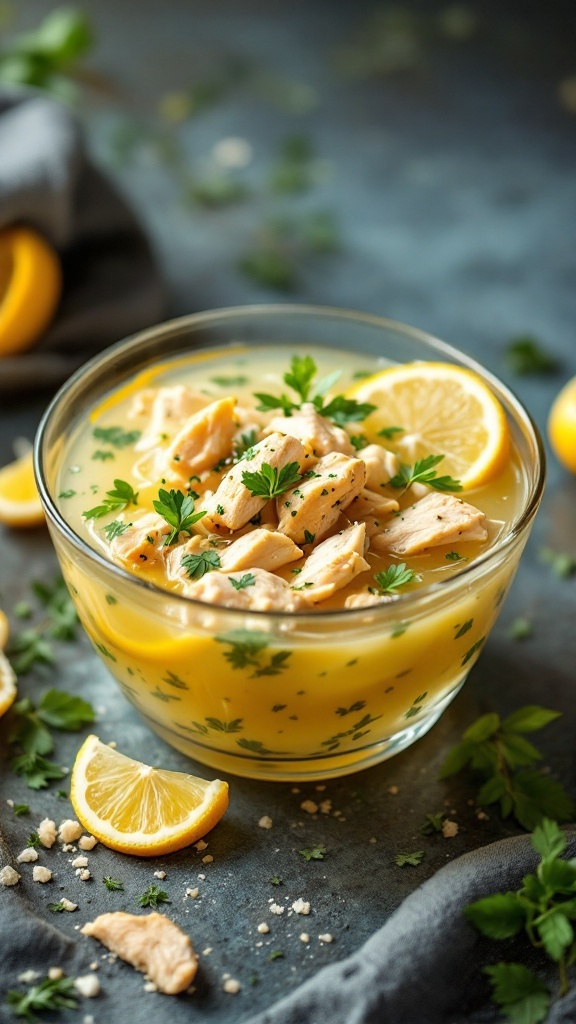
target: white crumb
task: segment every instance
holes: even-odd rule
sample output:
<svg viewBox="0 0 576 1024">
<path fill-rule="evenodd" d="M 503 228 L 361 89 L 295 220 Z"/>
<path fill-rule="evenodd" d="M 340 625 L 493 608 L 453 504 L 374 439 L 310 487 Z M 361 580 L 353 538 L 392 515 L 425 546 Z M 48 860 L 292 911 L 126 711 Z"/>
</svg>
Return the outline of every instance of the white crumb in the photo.
<svg viewBox="0 0 576 1024">
<path fill-rule="evenodd" d="M 93 998 L 99 995 L 101 990 L 100 982 L 97 976 L 92 974 L 77 977 L 74 982 L 74 986 L 81 995 L 86 998 Z"/>
<path fill-rule="evenodd" d="M 33 869 L 33 881 L 41 883 L 45 883 L 51 881 L 52 877 L 52 872 L 47 868 L 43 866 L 39 865 L 35 865 Z"/>
<path fill-rule="evenodd" d="M 74 842 L 80 838 L 83 830 L 82 825 L 76 820 L 67 819 L 61 823 L 58 832 L 58 837 L 62 843 L 68 844 Z"/>
<path fill-rule="evenodd" d="M 39 825 L 36 831 L 43 846 L 50 849 L 56 841 L 57 832 L 55 823 L 52 819 L 45 818 Z"/>
<path fill-rule="evenodd" d="M 296 914 L 307 915 L 310 913 L 310 903 L 306 901 L 299 897 L 295 902 L 292 903 L 292 909 Z"/>
<path fill-rule="evenodd" d="M 259 819 L 258 824 L 259 828 L 268 829 L 272 828 L 273 822 L 271 816 L 265 815 Z"/>
<path fill-rule="evenodd" d="M 18 863 L 27 863 L 34 862 L 38 860 L 38 853 L 36 849 L 32 847 L 26 848 L 18 855 L 16 859 Z"/>
</svg>

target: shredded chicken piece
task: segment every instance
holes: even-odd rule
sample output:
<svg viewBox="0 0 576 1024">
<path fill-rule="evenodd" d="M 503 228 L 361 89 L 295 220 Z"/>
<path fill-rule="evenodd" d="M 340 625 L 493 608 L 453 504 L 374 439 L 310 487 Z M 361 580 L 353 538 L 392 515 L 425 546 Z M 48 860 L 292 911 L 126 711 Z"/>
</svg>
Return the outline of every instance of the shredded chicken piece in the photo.
<svg viewBox="0 0 576 1024">
<path fill-rule="evenodd" d="M 297 462 L 301 471 L 312 467 L 315 461 L 298 440 L 288 435 L 274 433 L 265 438 L 251 449 L 251 459 L 242 459 L 223 477 L 217 490 L 205 503 L 207 514 L 201 521 L 201 528 L 214 532 L 236 531 L 248 523 L 267 503 L 266 497 L 254 496 L 242 481 L 243 471 L 260 472 L 264 463 L 274 468 L 280 469 L 292 462 Z"/>
<path fill-rule="evenodd" d="M 399 461 L 396 455 L 378 444 L 370 444 L 360 450 L 357 454 L 364 461 L 366 468 L 366 486 L 370 489 L 377 491 L 383 486 L 387 484 L 391 478 L 399 472 Z"/>
<path fill-rule="evenodd" d="M 271 420 L 264 433 L 278 432 L 296 437 L 316 456 L 320 457 L 335 451 L 351 456 L 355 455 L 355 450 L 346 431 L 334 425 L 327 419 L 319 414 L 315 406 L 311 403 L 304 403 L 299 410 L 289 417 L 276 417 Z"/>
<path fill-rule="evenodd" d="M 234 397 L 226 397 L 212 403 L 191 416 L 174 438 L 165 455 L 166 474 L 172 479 L 181 482 L 187 482 L 191 475 L 199 474 L 214 467 L 220 460 L 231 455 L 234 435 L 237 427 L 234 411 L 236 403 Z"/>
<path fill-rule="evenodd" d="M 353 525 L 317 545 L 307 559 L 293 587 L 305 603 L 314 604 L 327 599 L 337 591 L 345 587 L 361 572 L 368 570 L 370 566 L 364 557 L 365 545 L 365 527 L 363 523 Z"/>
<path fill-rule="evenodd" d="M 188 936 L 164 915 L 157 913 L 140 916 L 119 911 L 99 915 L 93 922 L 87 922 L 81 930 L 83 934 L 96 938 L 111 951 L 149 977 L 161 992 L 168 994 L 177 994 L 189 987 L 197 972 L 198 960 Z"/>
<path fill-rule="evenodd" d="M 164 545 L 164 539 L 171 532 L 171 528 L 161 516 L 155 513 L 146 513 L 141 515 L 130 524 L 126 530 L 113 538 L 110 545 L 112 558 L 117 562 L 126 563 L 131 567 L 135 565 L 148 566 L 163 561 L 168 551 Z"/>
<path fill-rule="evenodd" d="M 185 585 L 183 592 L 187 597 L 219 606 L 262 611 L 295 611 L 302 605 L 299 594 L 295 594 L 286 581 L 273 573 L 254 567 L 248 572 L 236 572 L 227 574 L 217 570 L 207 573 L 199 580 Z M 247 577 L 251 580 L 245 585 L 241 585 L 238 590 L 230 580 L 238 584 Z"/>
<path fill-rule="evenodd" d="M 303 552 L 292 540 L 283 534 L 268 529 L 258 528 L 233 541 L 230 545 L 219 552 L 221 563 L 221 569 L 225 572 L 241 571 L 255 567 L 270 571 L 275 570 L 302 557 Z"/>
<path fill-rule="evenodd" d="M 336 522 L 341 512 L 346 509 L 363 488 L 365 476 L 364 464 L 361 460 L 334 452 L 319 460 L 313 468 L 311 475 L 276 499 L 279 524 L 278 529 L 300 545 L 307 543 L 310 535 L 316 541 L 326 534 Z"/>
<path fill-rule="evenodd" d="M 403 556 L 419 554 L 432 547 L 459 542 L 474 541 L 485 541 L 488 537 L 485 514 L 473 506 L 454 496 L 433 491 L 419 501 L 405 509 L 386 524 L 383 531 L 372 538 L 370 547 L 380 553 L 392 553 Z"/>
<path fill-rule="evenodd" d="M 138 421 L 146 417 L 146 427 L 136 445 L 136 450 L 145 451 L 156 446 L 164 435 L 173 436 L 188 418 L 208 404 L 206 396 L 193 391 L 184 385 L 176 385 L 153 389 L 144 389 L 134 396 L 128 415 L 130 419 Z"/>
</svg>

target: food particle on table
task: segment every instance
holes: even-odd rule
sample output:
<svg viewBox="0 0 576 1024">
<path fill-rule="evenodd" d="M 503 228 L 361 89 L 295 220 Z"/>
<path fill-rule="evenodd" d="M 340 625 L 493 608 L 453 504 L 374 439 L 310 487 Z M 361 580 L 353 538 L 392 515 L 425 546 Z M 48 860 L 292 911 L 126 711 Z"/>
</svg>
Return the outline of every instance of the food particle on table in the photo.
<svg viewBox="0 0 576 1024">
<path fill-rule="evenodd" d="M 231 978 L 226 978 L 223 982 L 223 991 L 229 994 L 236 994 L 241 990 L 241 985 L 239 981 L 235 979 Z"/>
<path fill-rule="evenodd" d="M 38 852 L 36 848 L 30 847 L 26 847 L 17 857 L 16 859 L 18 863 L 29 863 L 34 862 L 38 860 Z"/>
<path fill-rule="evenodd" d="M 21 875 L 13 868 L 9 865 L 5 865 L 0 871 L 0 884 L 7 887 L 16 885 L 21 880 Z"/>
<path fill-rule="evenodd" d="M 57 831 L 55 821 L 46 817 L 40 823 L 36 831 L 42 845 L 47 848 L 51 848 L 56 841 L 57 835 Z"/>
<path fill-rule="evenodd" d="M 69 819 L 62 821 L 58 830 L 58 839 L 64 844 L 71 844 L 78 840 L 82 834 L 83 828 L 79 822 Z"/>
<path fill-rule="evenodd" d="M 97 845 L 98 841 L 94 836 L 88 835 L 81 835 L 78 841 L 78 847 L 85 851 L 90 851 Z"/>
<path fill-rule="evenodd" d="M 97 939 L 112 952 L 146 975 L 164 994 L 177 994 L 186 990 L 193 980 L 197 972 L 198 960 L 190 939 L 179 927 L 162 914 L 154 912 L 145 916 L 139 916 L 119 911 L 100 915 L 92 922 L 87 922 L 81 929 L 82 933 Z"/>
<path fill-rule="evenodd" d="M 310 903 L 299 896 L 299 898 L 291 904 L 291 908 L 294 913 L 301 915 L 309 915 L 310 911 Z"/>
<path fill-rule="evenodd" d="M 52 881 L 52 871 L 44 866 L 40 865 L 35 865 L 33 869 L 33 881 L 43 884 Z"/>
<path fill-rule="evenodd" d="M 90 975 L 79 976 L 75 979 L 74 984 L 75 989 L 85 998 L 93 998 L 98 996 L 101 991 L 101 986 L 99 980 L 95 974 L 88 974 Z"/>
<path fill-rule="evenodd" d="M 271 817 L 267 815 L 263 815 L 258 822 L 258 826 L 264 829 L 268 829 L 272 828 L 273 822 Z"/>
</svg>

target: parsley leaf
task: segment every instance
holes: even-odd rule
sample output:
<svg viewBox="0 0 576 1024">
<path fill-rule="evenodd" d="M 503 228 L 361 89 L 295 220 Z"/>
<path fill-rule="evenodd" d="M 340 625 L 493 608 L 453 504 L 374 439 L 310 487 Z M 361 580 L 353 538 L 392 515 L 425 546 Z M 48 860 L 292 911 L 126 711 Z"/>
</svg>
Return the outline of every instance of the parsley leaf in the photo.
<svg viewBox="0 0 576 1024">
<path fill-rule="evenodd" d="M 120 880 L 114 879 L 110 876 L 104 876 L 102 880 L 108 890 L 113 891 L 124 891 L 124 884 Z"/>
<path fill-rule="evenodd" d="M 559 717 L 559 713 L 536 705 L 529 705 L 519 709 L 502 721 L 497 713 L 484 714 L 464 732 L 462 739 L 448 754 L 441 769 L 440 778 L 447 778 L 467 768 L 483 783 L 476 796 L 477 803 L 482 806 L 498 804 L 501 816 L 506 820 L 511 814 L 520 825 L 527 829 L 533 829 L 546 817 L 562 821 L 573 820 L 575 805 L 558 781 L 536 770 L 536 763 L 543 758 L 537 748 L 525 738 L 523 734 L 538 731 Z"/>
<path fill-rule="evenodd" d="M 168 491 L 159 489 L 159 500 L 154 500 L 153 505 L 155 509 L 166 521 L 173 528 L 165 541 L 166 546 L 176 542 L 180 533 L 190 534 L 190 527 L 205 515 L 205 511 L 195 512 L 195 506 L 193 497 L 185 494 L 181 491 L 172 489 Z"/>
<path fill-rule="evenodd" d="M 257 411 L 265 412 L 277 409 L 281 409 L 286 417 L 290 417 L 293 410 L 297 409 L 299 406 L 295 403 L 287 396 L 283 394 L 279 396 L 275 396 L 265 393 L 254 393 L 254 397 L 258 399 L 259 403 L 256 407 Z"/>
<path fill-rule="evenodd" d="M 550 1003 L 550 994 L 548 989 L 535 973 L 521 964 L 501 962 L 483 969 L 490 979 L 493 990 L 493 999 L 500 1007 L 512 1024 L 539 1024 L 547 1019 Z"/>
<path fill-rule="evenodd" d="M 275 886 L 279 886 L 282 884 L 282 880 L 277 876 L 272 876 L 271 880 L 270 878 L 270 883 Z"/>
<path fill-rule="evenodd" d="M 411 865 L 415 867 L 419 865 L 424 857 L 424 851 L 415 851 L 406 853 L 402 852 L 396 855 L 395 860 L 396 865 L 401 866 Z"/>
<path fill-rule="evenodd" d="M 322 416 L 331 420 L 337 425 L 341 427 L 345 426 L 348 422 L 356 422 L 363 421 L 372 412 L 378 407 L 369 403 L 360 403 L 353 399 L 348 399 L 341 395 L 336 395 L 326 406 L 322 406 L 321 400 L 315 399 L 314 403 Z"/>
<path fill-rule="evenodd" d="M 24 675 L 36 663 L 51 665 L 55 664 L 55 656 L 49 642 L 35 629 L 28 629 L 22 631 L 10 640 L 8 648 L 11 663 L 17 675 Z"/>
<path fill-rule="evenodd" d="M 241 434 L 240 438 L 235 440 L 234 445 L 234 461 L 236 462 L 244 460 L 248 461 L 254 457 L 254 447 L 258 442 L 258 435 L 254 428 L 249 431 Z"/>
<path fill-rule="evenodd" d="M 155 885 L 150 885 L 148 888 L 138 899 L 139 904 L 143 907 L 151 907 L 155 909 L 162 903 L 171 903 L 166 892 L 160 889 Z"/>
<path fill-rule="evenodd" d="M 524 375 L 546 373 L 555 373 L 558 369 L 558 361 L 546 352 L 538 342 L 532 336 L 520 336 L 510 341 L 506 351 L 506 360 L 511 371 L 518 375 Z"/>
<path fill-rule="evenodd" d="M 246 573 L 239 579 L 229 576 L 228 579 L 232 586 L 237 591 L 256 585 L 256 578 L 253 573 Z"/>
<path fill-rule="evenodd" d="M 219 554 L 213 548 L 199 553 L 192 553 L 186 554 L 182 557 L 181 564 L 190 578 L 196 580 L 200 579 L 206 573 L 220 568 L 221 562 Z"/>
<path fill-rule="evenodd" d="M 46 977 L 40 983 L 29 988 L 27 992 L 16 990 L 10 990 L 7 995 L 7 1001 L 15 1016 L 24 1017 L 29 1021 L 35 1021 L 39 1020 L 34 1011 L 43 1012 L 60 1009 L 76 1009 L 78 1004 L 73 995 L 74 991 L 74 979 L 69 977 L 54 979 Z"/>
<path fill-rule="evenodd" d="M 66 641 L 75 640 L 78 617 L 63 576 L 59 576 L 50 584 L 38 581 L 32 582 L 32 590 L 46 609 L 48 620 L 46 624 L 46 632 L 53 638 Z"/>
<path fill-rule="evenodd" d="M 306 848 L 299 851 L 299 854 L 308 862 L 311 860 L 323 860 L 326 853 L 328 852 L 326 847 L 322 846 L 317 846 L 312 848 Z"/>
<path fill-rule="evenodd" d="M 12 808 L 14 813 L 17 817 L 28 815 L 30 812 L 30 808 L 28 804 L 17 804 L 15 803 Z"/>
<path fill-rule="evenodd" d="M 57 765 L 38 754 L 30 754 L 24 753 L 14 758 L 11 767 L 16 774 L 24 776 L 29 788 L 35 790 L 46 788 L 49 780 L 62 779 L 66 773 Z"/>
<path fill-rule="evenodd" d="M 391 564 L 387 570 L 374 574 L 374 579 L 378 586 L 380 592 L 384 594 L 388 593 L 395 594 L 398 588 L 414 581 L 419 581 L 421 578 L 412 569 L 408 569 L 405 563 Z"/>
<path fill-rule="evenodd" d="M 424 823 L 420 826 L 419 831 L 424 835 L 432 835 L 433 833 L 442 831 L 442 822 L 446 816 L 444 812 L 437 812 L 433 814 L 426 814 Z"/>
<path fill-rule="evenodd" d="M 291 462 L 281 468 L 273 467 L 267 463 L 263 463 L 260 471 L 242 471 L 242 481 L 253 497 L 257 496 L 269 499 L 282 494 L 289 488 L 300 480 L 299 466 L 297 462 Z"/>
<path fill-rule="evenodd" d="M 401 463 L 399 471 L 389 482 L 392 487 L 406 489 L 416 482 L 426 483 L 436 490 L 444 492 L 457 492 L 463 490 L 460 482 L 448 476 L 438 477 L 435 468 L 444 458 L 444 455 L 429 455 L 423 459 L 416 461 L 413 467 Z"/>
<path fill-rule="evenodd" d="M 142 434 L 140 430 L 125 431 L 119 426 L 112 426 L 107 428 L 97 427 L 93 429 L 93 436 L 96 440 L 100 440 L 117 448 L 120 449 L 137 442 Z"/>
<path fill-rule="evenodd" d="M 302 357 L 294 356 L 291 361 L 291 365 L 290 372 L 284 373 L 283 378 L 284 382 L 290 387 L 297 392 L 302 402 L 306 402 L 308 399 L 313 379 L 317 372 L 317 367 L 315 362 L 309 355 Z"/>
<path fill-rule="evenodd" d="M 377 435 L 383 437 L 388 440 L 393 440 L 397 434 L 404 433 L 406 429 L 398 426 L 388 426 L 390 427 L 385 427 L 380 430 Z"/>
<path fill-rule="evenodd" d="M 94 710 L 90 704 L 80 697 L 66 693 L 68 692 L 51 689 L 43 695 L 36 709 L 36 716 L 47 725 L 65 731 L 77 731 L 85 725 L 94 722 L 95 718 Z"/>
<path fill-rule="evenodd" d="M 65 731 L 76 731 L 84 725 L 94 721 L 94 712 L 90 704 L 79 697 L 70 695 L 62 691 L 53 689 L 45 693 L 36 708 L 29 698 L 24 698 L 16 703 L 12 708 L 13 724 L 9 737 L 9 744 L 18 746 L 22 752 L 12 760 L 12 768 L 16 773 L 25 777 L 29 788 L 34 789 L 46 788 L 49 780 L 62 778 L 65 774 L 59 766 L 48 760 L 43 756 L 52 752 L 54 743 L 48 726 Z"/>
<path fill-rule="evenodd" d="M 119 520 L 114 520 L 104 526 L 103 531 L 105 534 L 108 541 L 111 542 L 117 537 L 123 534 L 132 524 L 130 523 L 123 523 Z"/>
<path fill-rule="evenodd" d="M 97 519 L 114 511 L 122 511 L 128 504 L 137 504 L 138 493 L 134 491 L 130 484 L 120 479 L 114 479 L 114 488 L 106 492 L 107 496 L 103 499 L 102 503 L 81 514 L 87 519 Z"/>
</svg>

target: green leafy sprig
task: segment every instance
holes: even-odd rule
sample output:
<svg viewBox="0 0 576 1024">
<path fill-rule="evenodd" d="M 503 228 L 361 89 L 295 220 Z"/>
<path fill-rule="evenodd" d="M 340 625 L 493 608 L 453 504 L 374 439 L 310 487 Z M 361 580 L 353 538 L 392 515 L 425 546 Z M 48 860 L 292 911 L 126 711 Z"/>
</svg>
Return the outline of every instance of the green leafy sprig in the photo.
<svg viewBox="0 0 576 1024">
<path fill-rule="evenodd" d="M 196 580 L 200 579 L 208 572 L 219 569 L 221 565 L 221 561 L 218 552 L 213 549 L 209 549 L 198 553 L 190 553 L 186 554 L 182 557 L 181 564 L 189 578 Z"/>
<path fill-rule="evenodd" d="M 27 85 L 46 90 L 67 101 L 75 100 L 77 88 L 68 77 L 75 72 L 78 61 L 93 47 L 93 33 L 86 17 L 78 8 L 60 7 L 52 11 L 35 30 L 13 37 L 0 53 L 0 82 L 11 85 Z"/>
<path fill-rule="evenodd" d="M 48 760 L 45 755 L 50 754 L 54 748 L 54 741 L 50 729 L 52 728 L 63 731 L 78 731 L 85 725 L 93 722 L 95 718 L 94 710 L 90 704 L 81 698 L 53 688 L 44 694 L 36 707 L 29 698 L 24 698 L 14 704 L 11 710 L 12 726 L 8 739 L 9 743 L 22 751 L 12 760 L 12 768 L 16 774 L 25 776 L 29 788 L 36 789 L 46 788 L 49 780 L 61 779 L 65 773 L 58 765 Z"/>
<path fill-rule="evenodd" d="M 74 979 L 67 977 L 52 979 L 46 977 L 39 984 L 31 986 L 26 992 L 15 990 L 10 990 L 7 995 L 7 1002 L 15 1016 L 24 1018 L 28 1021 L 32 1022 L 39 1021 L 36 1012 L 44 1012 L 62 1009 L 77 1009 L 77 1000 L 73 997 L 74 987 Z"/>
<path fill-rule="evenodd" d="M 157 908 L 159 904 L 171 902 L 167 893 L 159 888 L 155 885 L 150 885 L 148 888 L 138 899 L 140 906 L 145 907 Z"/>
<path fill-rule="evenodd" d="M 391 486 L 397 489 L 406 489 L 416 482 L 429 484 L 433 489 L 443 492 L 458 492 L 463 489 L 460 481 L 448 476 L 438 476 L 435 467 L 444 459 L 445 455 L 430 455 L 415 462 L 413 467 L 401 463 L 398 473 L 389 482 Z"/>
<path fill-rule="evenodd" d="M 401 852 L 396 855 L 395 860 L 395 864 L 401 867 L 408 865 L 410 866 L 417 867 L 423 859 L 425 855 L 424 851 L 416 851 L 412 852 Z"/>
<path fill-rule="evenodd" d="M 419 581 L 420 577 L 411 569 L 407 568 L 405 563 L 391 564 L 386 570 L 374 574 L 374 579 L 377 584 L 379 592 L 383 594 L 395 594 L 400 587 L 412 582 Z"/>
<path fill-rule="evenodd" d="M 497 713 L 492 712 L 482 716 L 465 731 L 461 742 L 450 751 L 441 769 L 440 778 L 445 779 L 468 768 L 484 782 L 475 797 L 480 807 L 497 803 L 502 817 L 506 820 L 511 814 L 524 829 L 533 830 L 546 816 L 562 822 L 572 820 L 575 812 L 574 803 L 559 782 L 535 769 L 536 763 L 542 760 L 542 755 L 535 746 L 526 739 L 524 734 L 538 731 L 559 717 L 561 713 L 536 705 L 529 705 L 519 709 L 502 721 Z"/>
<path fill-rule="evenodd" d="M 326 847 L 322 846 L 316 846 L 311 848 L 306 848 L 299 851 L 299 853 L 307 863 L 312 860 L 323 860 L 328 851 Z"/>
<path fill-rule="evenodd" d="M 527 375 L 548 374 L 556 372 L 559 367 L 557 359 L 550 355 L 534 337 L 528 336 L 520 336 L 511 340 L 506 349 L 506 361 L 511 371 L 517 375 Z"/>
<path fill-rule="evenodd" d="M 195 506 L 194 499 L 190 494 L 186 495 L 182 491 L 171 489 L 169 492 L 161 488 L 159 492 L 158 500 L 153 501 L 154 508 L 166 521 L 172 530 L 165 540 L 165 545 L 170 545 L 176 541 L 181 533 L 189 535 L 191 527 L 205 515 L 205 511 L 195 512 Z"/>
<path fill-rule="evenodd" d="M 470 904 L 463 910 L 466 917 L 483 935 L 496 940 L 505 940 L 523 932 L 534 947 L 543 950 L 558 966 L 561 997 L 569 990 L 568 970 L 576 960 L 576 942 L 572 923 L 576 918 L 576 860 L 561 859 L 568 841 L 555 821 L 544 817 L 531 836 L 532 846 L 541 858 L 535 872 L 524 877 L 522 887 L 516 892 L 497 893 Z M 550 992 L 537 975 L 521 965 L 502 962 L 485 969 L 493 986 L 493 998 L 512 1021 L 536 1024 L 546 1019 L 550 1001 Z"/>
<path fill-rule="evenodd" d="M 341 427 L 350 422 L 358 422 L 363 420 L 377 407 L 369 403 L 360 403 L 353 399 L 348 399 L 343 395 L 337 395 L 324 405 L 324 397 L 340 377 L 342 371 L 334 371 L 314 384 L 314 379 L 317 373 L 317 365 L 311 356 L 300 357 L 294 356 L 291 361 L 290 370 L 283 375 L 284 382 L 297 394 L 299 401 L 295 401 L 284 394 L 277 396 L 264 393 L 255 393 L 255 397 L 259 400 L 258 411 L 268 411 L 281 408 L 285 416 L 291 416 L 292 412 L 299 409 L 303 403 L 312 402 L 320 414 Z"/>
<path fill-rule="evenodd" d="M 250 471 L 246 470 L 242 472 L 242 483 L 250 491 L 251 495 L 270 499 L 280 495 L 300 480 L 299 463 L 291 462 L 279 469 L 267 463 L 263 463 L 260 471 Z"/>
<path fill-rule="evenodd" d="M 123 510 L 130 504 L 137 505 L 138 494 L 129 483 L 120 479 L 114 479 L 114 488 L 106 492 L 106 496 L 100 504 L 82 513 L 83 517 L 87 519 L 98 519 L 112 512 L 118 512 Z"/>
</svg>

